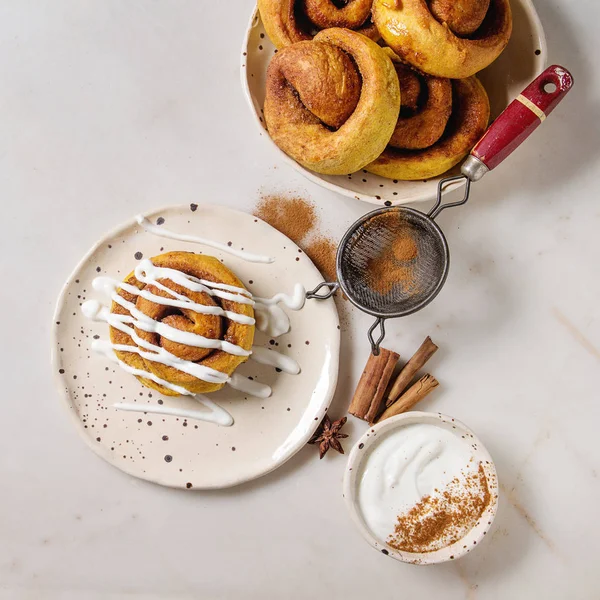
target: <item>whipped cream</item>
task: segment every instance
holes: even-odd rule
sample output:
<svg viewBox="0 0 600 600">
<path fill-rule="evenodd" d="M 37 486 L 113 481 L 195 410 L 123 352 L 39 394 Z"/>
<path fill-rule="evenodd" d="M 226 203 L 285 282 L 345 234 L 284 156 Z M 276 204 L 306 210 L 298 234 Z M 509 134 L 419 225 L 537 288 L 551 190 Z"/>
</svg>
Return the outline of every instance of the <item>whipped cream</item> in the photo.
<svg viewBox="0 0 600 600">
<path fill-rule="evenodd" d="M 363 469 L 358 478 L 358 504 L 365 524 L 378 539 L 389 542 L 401 517 L 406 515 L 418 505 L 423 505 L 423 499 L 429 497 L 443 502 L 443 492 L 451 488 L 455 490 L 463 485 L 467 486 L 480 469 L 479 463 L 475 460 L 470 442 L 445 427 L 426 423 L 416 423 L 403 426 L 390 432 L 373 445 L 363 463 Z M 425 551 L 439 549 L 439 541 L 437 546 L 433 546 Z"/>
</svg>

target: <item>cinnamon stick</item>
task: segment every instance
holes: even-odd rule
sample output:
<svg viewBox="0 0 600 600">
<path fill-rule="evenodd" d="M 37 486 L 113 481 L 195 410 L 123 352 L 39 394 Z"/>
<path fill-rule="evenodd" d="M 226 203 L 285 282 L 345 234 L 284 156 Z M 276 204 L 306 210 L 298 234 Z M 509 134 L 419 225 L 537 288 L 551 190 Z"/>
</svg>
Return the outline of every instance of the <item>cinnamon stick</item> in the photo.
<svg viewBox="0 0 600 600">
<path fill-rule="evenodd" d="M 388 394 L 386 402 L 386 407 L 388 407 L 398 399 L 411 382 L 416 374 L 425 364 L 437 350 L 438 346 L 432 342 L 431 338 L 428 336 L 419 348 L 402 369 L 394 382 Z"/>
<path fill-rule="evenodd" d="M 404 412 L 408 410 L 425 397 L 440 384 L 431 374 L 426 374 L 408 389 L 399 399 L 386 409 L 377 421 L 380 422 L 388 418 Z"/>
<path fill-rule="evenodd" d="M 387 387 L 399 358 L 399 354 L 381 347 L 380 352 L 377 356 L 370 354 L 358 384 L 348 412 L 359 418 L 372 422 L 379 414 L 385 391 Z"/>
</svg>

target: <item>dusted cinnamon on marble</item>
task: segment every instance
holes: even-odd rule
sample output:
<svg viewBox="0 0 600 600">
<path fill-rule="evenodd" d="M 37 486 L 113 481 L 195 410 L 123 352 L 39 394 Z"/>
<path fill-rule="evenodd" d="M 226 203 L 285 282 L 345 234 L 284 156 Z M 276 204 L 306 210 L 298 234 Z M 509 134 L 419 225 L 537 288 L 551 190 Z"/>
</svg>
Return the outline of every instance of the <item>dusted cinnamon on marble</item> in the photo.
<svg viewBox="0 0 600 600">
<path fill-rule="evenodd" d="M 399 354 L 381 347 L 378 355 L 370 354 L 358 384 L 348 412 L 357 417 L 371 422 L 375 420 L 380 411 L 385 392 L 399 358 Z"/>
<path fill-rule="evenodd" d="M 402 369 L 398 375 L 388 393 L 386 403 L 386 408 L 395 402 L 409 385 L 417 373 L 438 349 L 438 347 L 428 336 L 419 348 Z"/>
</svg>

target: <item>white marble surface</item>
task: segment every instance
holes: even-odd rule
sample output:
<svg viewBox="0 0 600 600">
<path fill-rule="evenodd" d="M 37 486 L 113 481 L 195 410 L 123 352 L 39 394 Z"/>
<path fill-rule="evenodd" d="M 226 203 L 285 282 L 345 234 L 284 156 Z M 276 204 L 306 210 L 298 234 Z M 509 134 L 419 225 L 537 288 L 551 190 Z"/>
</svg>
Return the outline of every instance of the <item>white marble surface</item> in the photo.
<svg viewBox="0 0 600 600">
<path fill-rule="evenodd" d="M 0 182 L 2 209 L 3 409 L 0 442 L 0 598 L 97 599 L 277 598 L 336 597 L 481 599 L 504 598 L 588 599 L 600 596 L 600 523 L 596 517 L 600 498 L 598 426 L 600 419 L 600 206 L 598 202 L 600 77 L 594 57 L 600 56 L 600 5 L 594 0 L 536 2 L 548 37 L 550 61 L 564 63 L 575 74 L 576 88 L 519 154 L 474 187 L 472 202 L 439 218 L 450 241 L 453 266 L 444 292 L 428 309 L 393 324 L 387 344 L 407 356 L 428 333 L 441 345 L 430 367 L 442 386 L 422 407 L 453 414 L 476 431 L 495 458 L 504 493 L 495 527 L 478 551 L 453 564 L 422 568 L 399 564 L 372 551 L 353 528 L 342 502 L 340 484 L 345 457 L 329 454 L 320 464 L 313 448 L 306 448 L 279 471 L 250 485 L 217 493 L 178 492 L 133 480 L 98 459 L 83 445 L 57 399 L 49 363 L 49 335 L 54 301 L 68 272 L 99 235 L 134 213 L 171 202 L 218 202 L 250 211 L 261 192 L 294 192 L 318 202 L 324 225 L 336 236 L 368 207 L 317 189 L 277 161 L 250 123 L 238 83 L 238 52 L 251 1 L 203 2 L 187 0 L 3 0 L 0 4 Z M 363 334 L 369 320 L 354 314 L 344 335 L 343 368 L 333 414 L 343 413 L 368 351 Z M 356 422 L 349 428 L 355 441 L 365 425 Z"/>
</svg>

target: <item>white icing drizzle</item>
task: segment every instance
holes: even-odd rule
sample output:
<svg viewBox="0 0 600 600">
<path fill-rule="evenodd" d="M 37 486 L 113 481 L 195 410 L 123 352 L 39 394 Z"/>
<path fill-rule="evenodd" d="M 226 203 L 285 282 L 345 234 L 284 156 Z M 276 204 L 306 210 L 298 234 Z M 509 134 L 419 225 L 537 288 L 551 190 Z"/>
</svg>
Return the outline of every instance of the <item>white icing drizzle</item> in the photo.
<svg viewBox="0 0 600 600">
<path fill-rule="evenodd" d="M 143 377 L 156 383 L 181 395 L 192 396 L 195 395 L 185 388 L 170 383 L 150 372 L 132 367 L 120 360 L 114 353 L 109 344 L 95 346 L 94 350 L 102 354 L 111 361 L 117 364 L 125 371 L 135 376 Z"/>
<path fill-rule="evenodd" d="M 186 242 L 202 244 L 225 252 L 249 262 L 272 264 L 276 259 L 270 256 L 258 255 L 241 250 L 234 249 L 226 244 L 208 239 L 190 235 L 173 232 L 160 226 L 154 225 L 142 215 L 137 215 L 135 218 L 138 224 L 142 226 L 144 230 L 158 236 Z"/>
<path fill-rule="evenodd" d="M 292 358 L 276 351 L 260 347 L 255 347 L 252 352 L 251 359 L 261 364 L 272 366 L 281 370 L 286 373 L 295 375 L 300 372 L 300 365 Z"/>
<path fill-rule="evenodd" d="M 136 353 L 146 359 L 155 362 L 161 363 L 187 373 L 201 380 L 219 384 L 228 382 L 229 378 L 226 374 L 206 366 L 179 358 L 161 347 L 153 344 L 138 336 L 134 329 L 125 324 L 124 321 L 134 321 L 130 316 L 112 314 L 107 307 L 94 300 L 88 300 L 82 306 L 82 311 L 84 315 L 92 320 L 105 322 L 130 336 L 137 346 L 111 344 L 101 340 L 95 340 L 92 344 L 92 349 L 106 355 L 106 344 L 114 350 Z M 142 348 L 151 351 L 145 353 Z"/>
<path fill-rule="evenodd" d="M 290 330 L 290 323 L 289 318 L 283 309 L 276 305 L 270 306 L 256 304 L 254 308 L 257 329 L 272 338 L 280 337 Z"/>
<path fill-rule="evenodd" d="M 303 285 L 297 282 L 294 287 L 294 291 L 292 296 L 281 293 L 277 293 L 271 298 L 255 298 L 255 301 L 261 304 L 269 306 L 270 305 L 275 305 L 281 303 L 285 304 L 288 309 L 296 311 L 302 309 L 306 301 L 306 291 Z"/>
<path fill-rule="evenodd" d="M 254 308 L 256 320 L 256 326 L 258 330 L 271 337 L 278 337 L 286 333 L 290 330 L 290 324 L 289 317 L 282 308 L 277 305 L 282 302 L 288 309 L 296 311 L 302 309 L 306 300 L 306 291 L 303 285 L 298 283 L 294 288 L 294 292 L 292 296 L 281 293 L 276 294 L 271 298 L 255 298 L 255 304 Z"/>
<path fill-rule="evenodd" d="M 132 403 L 117 403 L 113 404 L 115 409 L 125 411 L 143 413 L 160 414 L 180 417 L 190 419 L 201 420 L 211 422 L 221 426 L 231 426 L 234 422 L 232 415 L 224 409 L 204 396 L 194 396 L 198 401 L 210 410 L 208 411 L 193 410 L 169 407 L 162 405 L 153 406 L 149 405 L 143 405 Z"/>
<path fill-rule="evenodd" d="M 124 315 L 115 315 L 97 301 L 89 300 L 83 304 L 82 311 L 88 318 L 98 321 L 106 321 L 112 326 L 129 335 L 137 345 L 113 344 L 105 340 L 94 340 L 91 347 L 94 351 L 107 357 L 129 373 L 151 380 L 178 393 L 186 395 L 195 395 L 182 387 L 172 384 L 146 371 L 133 368 L 117 358 L 113 351 L 119 351 L 135 353 L 147 360 L 169 366 L 207 382 L 221 384 L 227 383 L 233 388 L 253 396 L 261 398 L 269 398 L 273 392 L 270 386 L 248 379 L 238 374 L 229 377 L 224 373 L 197 363 L 179 358 L 161 347 L 155 345 L 139 337 L 134 329 L 124 324 L 122 320 L 131 318 Z M 144 351 L 143 348 L 150 350 L 150 352 Z"/>
<path fill-rule="evenodd" d="M 169 268 L 155 266 L 149 259 L 144 259 L 139 262 L 134 271 L 136 279 L 144 283 L 151 284 L 161 288 L 165 291 L 176 296 L 174 291 L 161 284 L 157 285 L 157 280 L 162 279 L 168 279 L 181 286 L 192 291 L 200 292 L 238 303 L 253 305 L 252 294 L 244 288 L 221 283 L 217 283 L 195 277 L 177 270 Z M 185 300 L 190 301 L 184 296 Z"/>
<path fill-rule="evenodd" d="M 107 307 L 94 300 L 88 300 L 82 306 L 82 311 L 87 318 L 96 321 L 103 321 L 130 336 L 139 348 L 127 345 L 122 351 L 135 352 L 151 361 L 159 362 L 183 371 L 182 365 L 187 364 L 193 366 L 194 373 L 189 373 L 204 381 L 211 383 L 226 383 L 228 379 L 227 375 L 209 367 L 181 359 L 164 349 L 149 342 L 138 336 L 134 329 L 126 325 L 124 321 L 134 321 L 130 316 L 112 314 Z M 99 347 L 98 352 L 105 354 L 105 347 Z M 93 350 L 95 344 L 99 345 L 96 339 L 92 344 Z M 140 348 L 144 348 L 151 352 L 143 352 Z"/>
<path fill-rule="evenodd" d="M 106 354 L 106 348 L 122 352 L 131 352 L 137 354 L 147 360 L 169 366 L 194 377 L 201 380 L 219 384 L 228 382 L 228 375 L 194 362 L 181 359 L 159 347 L 155 345 L 156 351 L 150 352 L 146 352 L 138 347 L 124 344 L 113 344 L 105 340 L 94 340 L 92 343 L 92 350 L 101 354 Z"/>
<path fill-rule="evenodd" d="M 112 300 L 130 312 L 130 315 L 116 315 L 112 312 L 108 318 L 113 321 L 129 322 L 139 329 L 151 333 L 156 333 L 171 341 L 189 346 L 203 348 L 218 349 L 237 356 L 248 356 L 251 352 L 226 340 L 208 338 L 192 332 L 183 331 L 162 322 L 157 321 L 146 315 L 136 307 L 136 305 L 126 300 L 115 291 L 109 296 Z M 97 289 L 96 285 L 97 279 L 104 280 L 108 278 L 96 278 L 92 285 Z"/>
<path fill-rule="evenodd" d="M 272 394 L 272 390 L 270 386 L 251 380 L 244 376 L 238 373 L 234 373 L 227 384 L 232 388 L 252 396 L 264 399 L 269 398 Z"/>
<path fill-rule="evenodd" d="M 230 311 L 227 311 L 218 306 L 209 306 L 196 303 L 164 286 L 158 282 L 151 281 L 154 286 L 170 293 L 174 298 L 168 298 L 156 295 L 146 290 L 141 290 L 134 286 L 108 277 L 96 277 L 92 283 L 94 289 L 103 293 L 114 301 L 119 303 L 125 307 L 121 302 L 127 302 L 127 306 L 132 306 L 137 310 L 134 304 L 128 302 L 123 298 L 117 294 L 116 289 L 120 289 L 158 304 L 189 310 L 203 314 L 210 314 L 218 316 L 224 316 L 231 320 L 242 324 L 251 325 L 255 322 L 251 317 Z"/>
<path fill-rule="evenodd" d="M 200 313 L 217 315 L 242 324 L 255 325 L 255 319 L 220 307 L 200 304 L 160 283 L 161 279 L 169 280 L 188 290 L 207 294 L 232 302 L 254 306 L 257 328 L 275 337 L 289 331 L 290 325 L 288 316 L 277 304 L 282 303 L 291 310 L 300 310 L 305 304 L 306 292 L 302 284 L 295 284 L 293 296 L 279 293 L 270 298 L 253 299 L 252 294 L 244 288 L 197 278 L 177 270 L 155 266 L 149 259 L 143 259 L 134 271 L 137 280 L 168 293 L 170 297 L 159 296 L 147 290 L 107 277 L 97 277 L 93 282 L 93 287 L 128 311 L 127 315 L 111 313 L 108 307 L 95 300 L 83 302 L 82 311 L 87 318 L 96 321 L 103 321 L 129 336 L 136 345 L 116 344 L 100 340 L 93 342 L 92 349 L 103 355 L 129 373 L 152 381 L 181 395 L 196 396 L 187 389 L 164 380 L 150 372 L 132 367 L 119 359 L 115 353 L 119 351 L 136 353 L 146 360 L 166 365 L 209 383 L 227 384 L 235 389 L 260 398 L 268 398 L 272 393 L 270 386 L 260 383 L 236 373 L 231 376 L 195 362 L 182 359 L 139 336 L 135 329 L 157 334 L 164 338 L 187 346 L 216 349 L 238 356 L 251 356 L 256 362 L 274 367 L 290 374 L 298 374 L 301 368 L 294 359 L 272 350 L 257 348 L 252 352 L 224 340 L 217 340 L 177 329 L 153 319 L 139 310 L 135 304 L 128 301 L 116 292 L 120 289 L 155 303 Z M 150 233 L 187 241 L 200 241 L 190 236 L 182 236 L 154 226 L 141 215 L 136 219 Z M 124 410 L 152 411 L 165 413 L 165 407 L 141 409 L 136 405 L 114 405 Z M 241 251 L 231 252 L 248 260 L 258 257 Z M 254 262 L 273 262 L 269 257 L 261 257 L 268 260 L 259 260 Z M 204 412 L 202 417 L 189 417 L 209 420 Z M 222 247 L 217 243 L 210 243 L 215 247 Z M 221 409 L 211 401 L 212 406 Z M 202 398 L 202 402 L 211 402 Z"/>
</svg>

